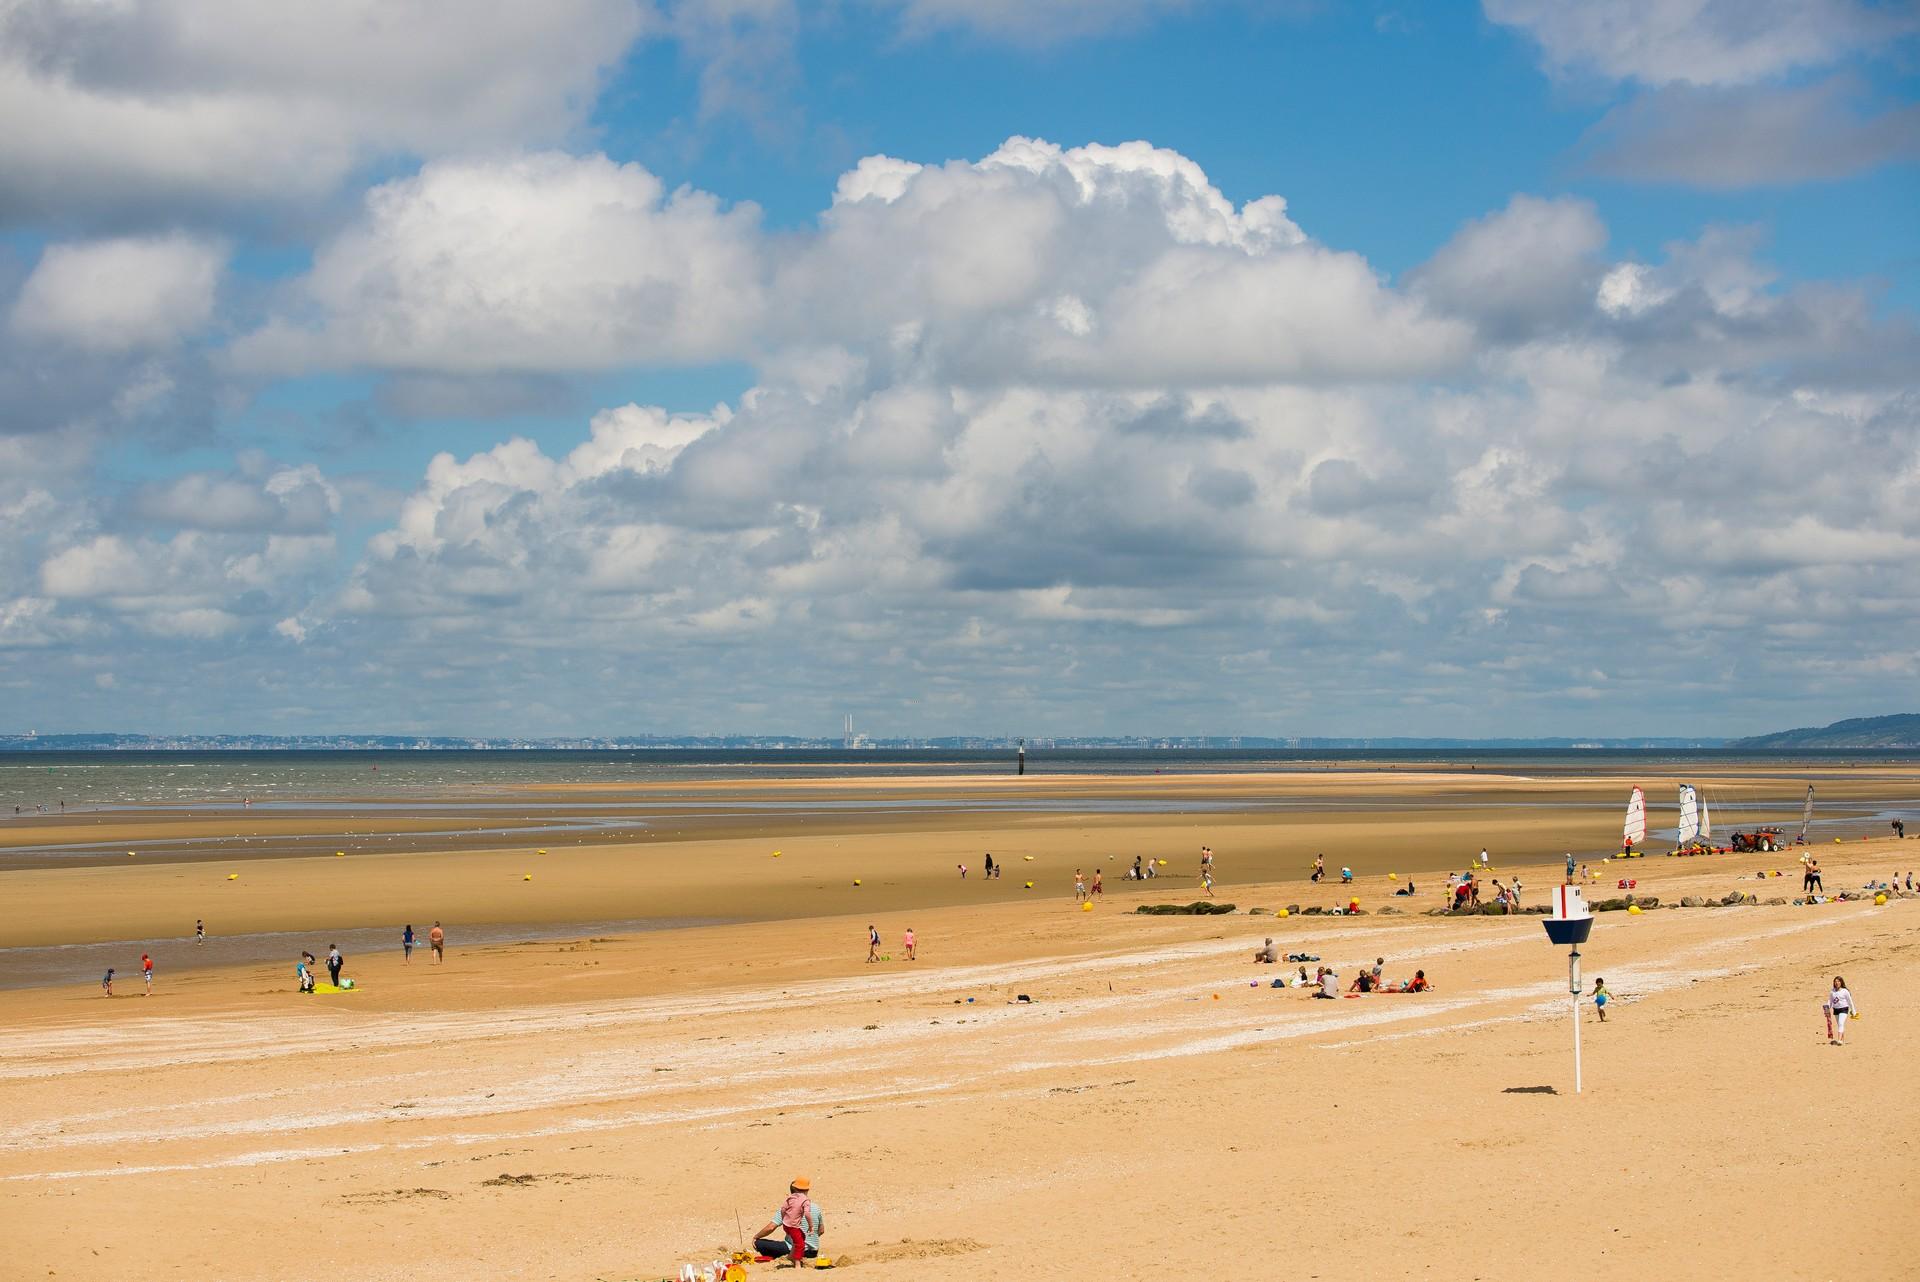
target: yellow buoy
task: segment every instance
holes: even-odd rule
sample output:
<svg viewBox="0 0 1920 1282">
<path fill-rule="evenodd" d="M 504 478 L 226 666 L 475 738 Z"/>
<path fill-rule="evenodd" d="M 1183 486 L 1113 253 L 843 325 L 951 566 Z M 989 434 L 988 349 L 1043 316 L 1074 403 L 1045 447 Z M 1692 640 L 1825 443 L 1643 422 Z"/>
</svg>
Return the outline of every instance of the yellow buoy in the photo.
<svg viewBox="0 0 1920 1282">
<path fill-rule="evenodd" d="M 1034 860 L 1034 856 L 1030 855 L 1023 856 L 1024 861 L 1031 862 Z"/>
<path fill-rule="evenodd" d="M 1397 881 L 1397 874 L 1390 872 L 1389 875 L 1389 881 Z"/>
<path fill-rule="evenodd" d="M 1167 866 L 1167 861 L 1163 858 L 1156 860 L 1157 865 L 1163 867 Z"/>
<path fill-rule="evenodd" d="M 1031 881 L 1026 881 L 1025 884 L 1025 888 L 1031 889 L 1035 884 Z"/>
<path fill-rule="evenodd" d="M 536 855 L 544 855 L 548 853 L 546 849 L 542 848 L 536 850 Z"/>
<path fill-rule="evenodd" d="M 1288 909 L 1282 908 L 1276 911 L 1275 916 L 1278 918 L 1286 918 L 1290 915 Z"/>
<path fill-rule="evenodd" d="M 1091 902 L 1083 902 L 1081 905 L 1081 911 L 1086 912 L 1092 911 L 1093 906 Z M 1882 901 L 1884 903 L 1884 896 Z"/>
<path fill-rule="evenodd" d="M 1875 895 L 1874 903 L 1878 906 L 1883 906 L 1887 901 L 1887 897 L 1883 892 Z"/>
<path fill-rule="evenodd" d="M 337 850 L 335 853 L 337 857 L 344 857 L 344 851 Z"/>
<path fill-rule="evenodd" d="M 772 852 L 771 857 L 777 858 L 782 856 L 782 851 L 778 850 Z"/>
<path fill-rule="evenodd" d="M 857 876 L 853 880 L 853 884 L 857 886 L 860 884 L 860 880 Z"/>
<path fill-rule="evenodd" d="M 1629 914 L 1636 915 L 1640 914 L 1642 910 L 1636 903 L 1628 906 L 1627 910 Z"/>
<path fill-rule="evenodd" d="M 523 881 L 527 881 L 529 882 L 533 879 L 531 874 L 524 874 L 523 877 Z"/>
<path fill-rule="evenodd" d="M 238 874 L 236 873 L 234 874 L 230 874 L 227 876 L 227 880 L 232 881 L 238 879 Z"/>
</svg>

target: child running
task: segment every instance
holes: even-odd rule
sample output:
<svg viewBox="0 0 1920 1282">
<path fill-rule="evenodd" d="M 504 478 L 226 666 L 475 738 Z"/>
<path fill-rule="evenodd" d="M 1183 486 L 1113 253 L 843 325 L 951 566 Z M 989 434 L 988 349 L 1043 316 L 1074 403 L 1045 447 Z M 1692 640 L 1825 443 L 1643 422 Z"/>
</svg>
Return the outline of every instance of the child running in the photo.
<svg viewBox="0 0 1920 1282">
<path fill-rule="evenodd" d="M 153 989 L 153 962 L 149 954 L 142 952 L 142 969 L 145 986 L 145 996 L 151 997 Z"/>
<path fill-rule="evenodd" d="M 1603 978 L 1597 978 L 1591 996 L 1596 1008 L 1598 1016 L 1600 1022 L 1606 1022 L 1607 1018 L 1606 1007 L 1610 999 L 1610 994 L 1607 989 Z"/>
</svg>

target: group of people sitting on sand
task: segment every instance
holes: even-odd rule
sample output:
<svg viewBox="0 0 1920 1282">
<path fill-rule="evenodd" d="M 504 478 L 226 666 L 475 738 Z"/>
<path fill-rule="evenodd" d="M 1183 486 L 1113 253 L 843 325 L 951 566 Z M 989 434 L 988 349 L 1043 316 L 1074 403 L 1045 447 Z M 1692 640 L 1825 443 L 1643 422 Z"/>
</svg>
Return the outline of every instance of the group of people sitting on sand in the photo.
<svg viewBox="0 0 1920 1282">
<path fill-rule="evenodd" d="M 1346 991 L 1357 993 L 1388 992 L 1431 992 L 1432 987 L 1423 970 L 1417 970 L 1412 978 L 1395 985 L 1384 978 L 1384 957 L 1377 957 L 1373 967 L 1363 969 Z M 1322 965 L 1316 967 L 1316 974 L 1309 980 L 1305 966 L 1300 967 L 1294 980 L 1289 985 L 1280 980 L 1274 980 L 1274 987 L 1315 988 L 1315 998 L 1336 998 L 1340 995 L 1338 974 L 1333 968 Z M 1272 937 L 1266 937 L 1262 946 L 1254 951 L 1253 959 L 1256 964 L 1276 964 L 1280 958 Z M 1287 962 L 1318 961 L 1318 956 L 1303 953 L 1286 955 Z"/>
</svg>

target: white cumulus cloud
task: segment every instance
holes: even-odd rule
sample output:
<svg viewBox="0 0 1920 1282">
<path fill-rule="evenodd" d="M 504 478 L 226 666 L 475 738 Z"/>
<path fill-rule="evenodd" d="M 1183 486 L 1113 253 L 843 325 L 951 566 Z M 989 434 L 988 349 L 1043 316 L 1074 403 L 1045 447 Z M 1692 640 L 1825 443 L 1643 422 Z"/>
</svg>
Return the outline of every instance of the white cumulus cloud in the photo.
<svg viewBox="0 0 1920 1282">
<path fill-rule="evenodd" d="M 226 251 L 218 244 L 182 235 L 54 244 L 47 247 L 22 287 L 9 316 L 14 333 L 90 351 L 114 352 L 162 346 L 201 330 L 211 317 Z"/>
</svg>

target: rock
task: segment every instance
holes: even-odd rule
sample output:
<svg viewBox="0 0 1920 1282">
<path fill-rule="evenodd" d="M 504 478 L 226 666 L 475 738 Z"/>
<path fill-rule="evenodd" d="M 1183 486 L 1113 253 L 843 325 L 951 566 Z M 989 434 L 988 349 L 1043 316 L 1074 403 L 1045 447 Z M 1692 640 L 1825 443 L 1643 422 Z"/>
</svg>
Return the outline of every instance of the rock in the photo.
<svg viewBox="0 0 1920 1282">
<path fill-rule="evenodd" d="M 1312 906 L 1302 910 L 1303 915 L 1321 915 L 1325 912 L 1321 906 Z"/>
<path fill-rule="evenodd" d="M 1295 903 L 1287 905 L 1287 910 L 1290 915 L 1298 915 L 1302 912 L 1300 904 Z"/>
<path fill-rule="evenodd" d="M 1425 915 L 1432 917 L 1448 917 L 1452 915 L 1450 909 L 1438 908 L 1425 910 Z"/>
<path fill-rule="evenodd" d="M 1785 906 L 1788 902 L 1785 898 L 1776 897 L 1765 900 L 1765 904 L 1769 906 Z"/>
<path fill-rule="evenodd" d="M 1270 910 L 1262 907 L 1253 907 L 1248 910 L 1248 915 L 1252 916 L 1259 915 L 1270 915 Z"/>
<path fill-rule="evenodd" d="M 1742 904 L 1746 901 L 1746 897 L 1742 892 L 1729 892 L 1721 901 L 1723 905 L 1729 906 Z"/>
<path fill-rule="evenodd" d="M 1702 901 L 1698 896 L 1683 896 L 1680 901 L 1680 906 L 1687 908 L 1696 908 L 1702 906 Z"/>
<path fill-rule="evenodd" d="M 1399 915 L 1399 910 L 1390 905 L 1382 907 L 1379 911 L 1379 915 Z"/>
</svg>

